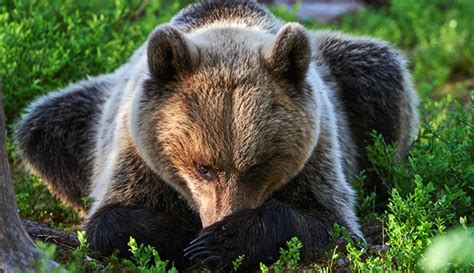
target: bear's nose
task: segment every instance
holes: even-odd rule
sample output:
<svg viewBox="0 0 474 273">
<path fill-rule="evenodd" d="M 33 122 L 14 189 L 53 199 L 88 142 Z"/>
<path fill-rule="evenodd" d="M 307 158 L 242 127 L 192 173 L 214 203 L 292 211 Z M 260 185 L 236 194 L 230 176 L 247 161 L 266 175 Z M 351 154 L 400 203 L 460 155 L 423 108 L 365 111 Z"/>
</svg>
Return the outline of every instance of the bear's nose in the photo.
<svg viewBox="0 0 474 273">
<path fill-rule="evenodd" d="M 230 191 L 222 191 L 220 192 L 216 192 L 213 198 L 204 201 L 200 208 L 200 217 L 204 228 L 213 224 L 221 220 L 227 216 L 243 208 L 244 201 L 242 197 L 237 194 Z"/>
</svg>

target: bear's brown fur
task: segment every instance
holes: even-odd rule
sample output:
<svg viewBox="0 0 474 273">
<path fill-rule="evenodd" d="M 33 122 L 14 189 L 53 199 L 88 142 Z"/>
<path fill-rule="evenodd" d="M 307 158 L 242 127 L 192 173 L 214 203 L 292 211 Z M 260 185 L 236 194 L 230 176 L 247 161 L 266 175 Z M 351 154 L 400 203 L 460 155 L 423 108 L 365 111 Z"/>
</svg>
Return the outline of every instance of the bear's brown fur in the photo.
<svg viewBox="0 0 474 273">
<path fill-rule="evenodd" d="M 303 242 L 302 258 L 326 250 L 329 238 L 328 233 L 335 223 L 345 227 L 355 236 L 363 239 L 354 211 L 354 194 L 347 181 L 367 166 L 366 147 L 370 142 L 369 134 L 373 130 L 380 132 L 388 143 L 397 143 L 401 160 L 417 132 L 416 96 L 403 57 L 386 43 L 366 38 L 358 38 L 331 32 L 309 32 L 297 23 L 283 24 L 254 1 L 227 1 L 202 1 L 183 10 L 170 23 L 157 27 L 146 42 L 127 63 L 112 74 L 88 80 L 42 98 L 33 104 L 17 128 L 16 137 L 21 153 L 35 173 L 41 177 L 59 197 L 75 206 L 81 206 L 81 198 L 88 195 L 94 199 L 85 226 L 91 247 L 107 255 L 117 248 L 125 256 L 130 235 L 140 242 L 156 246 L 162 257 L 173 260 L 179 267 L 198 260 L 209 268 L 227 270 L 238 256 L 247 255 L 239 270 L 249 271 L 261 262 L 272 262 L 278 257 L 278 248 L 295 235 Z"/>
</svg>

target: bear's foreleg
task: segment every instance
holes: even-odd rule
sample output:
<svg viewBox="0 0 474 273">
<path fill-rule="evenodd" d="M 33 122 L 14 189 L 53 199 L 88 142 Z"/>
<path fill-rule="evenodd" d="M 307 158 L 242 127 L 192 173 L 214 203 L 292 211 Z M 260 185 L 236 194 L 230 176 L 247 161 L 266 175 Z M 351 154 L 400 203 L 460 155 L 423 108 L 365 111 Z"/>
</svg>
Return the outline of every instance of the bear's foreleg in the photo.
<svg viewBox="0 0 474 273">
<path fill-rule="evenodd" d="M 188 265 L 189 260 L 183 256 L 183 249 L 198 233 L 200 229 L 199 221 L 194 221 L 175 215 L 171 215 L 153 210 L 148 208 L 130 208 L 118 205 L 104 207 L 95 213 L 89 220 L 86 225 L 87 239 L 93 249 L 107 256 L 117 249 L 122 257 L 130 257 L 128 242 L 132 236 L 140 246 L 141 244 L 154 246 L 163 260 L 170 260 L 177 268 L 183 268 Z"/>
<path fill-rule="evenodd" d="M 232 271 L 232 261 L 245 254 L 245 259 L 237 271 L 246 272 L 257 268 L 260 262 L 267 263 L 275 262 L 279 256 L 279 248 L 294 236 L 298 236 L 303 245 L 300 255 L 303 259 L 311 255 L 325 250 L 329 242 L 329 233 L 335 223 L 339 222 L 335 215 L 323 209 L 309 213 L 296 210 L 282 203 L 275 201 L 270 201 L 255 209 L 241 211 L 230 215 L 218 222 L 204 229 L 201 233 L 185 250 L 185 256 L 194 261 L 200 261 L 206 267 L 219 271 Z"/>
</svg>

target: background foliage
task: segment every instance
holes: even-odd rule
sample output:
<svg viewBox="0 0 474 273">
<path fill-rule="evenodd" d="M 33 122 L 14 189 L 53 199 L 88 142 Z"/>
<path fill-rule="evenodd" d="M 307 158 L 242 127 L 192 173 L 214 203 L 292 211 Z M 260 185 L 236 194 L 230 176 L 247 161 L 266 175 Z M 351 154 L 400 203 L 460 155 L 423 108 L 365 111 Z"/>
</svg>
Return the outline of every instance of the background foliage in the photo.
<svg viewBox="0 0 474 273">
<path fill-rule="evenodd" d="M 402 48 L 411 62 L 411 69 L 417 89 L 421 97 L 421 131 L 405 163 L 395 163 L 392 158 L 394 147 L 387 147 L 375 133 L 374 144 L 369 150 L 373 167 L 361 174 L 354 184 L 359 191 L 359 213 L 369 241 L 391 247 L 389 251 L 372 251 L 366 248 L 359 248 L 353 243 L 337 246 L 308 266 L 327 273 L 338 268 L 342 259 L 352 270 L 367 271 L 411 271 L 428 270 L 451 271 L 474 271 L 474 234 L 472 224 L 474 213 L 472 202 L 474 186 L 472 103 L 474 83 L 474 3 L 470 0 L 392 0 L 390 5 L 381 9 L 370 9 L 345 16 L 338 22 L 328 25 L 310 21 L 304 22 L 307 27 L 315 29 L 329 28 L 356 34 L 374 36 L 391 42 Z M 186 3 L 173 1 L 119 0 L 114 1 L 30 0 L 0 0 L 0 69 L 9 134 L 23 110 L 34 98 L 90 75 L 110 72 L 125 62 L 135 49 L 146 40 L 147 36 L 156 25 L 167 21 Z M 56 202 L 44 188 L 39 179 L 27 174 L 15 154 L 15 146 L 9 141 L 8 145 L 21 217 L 39 221 L 53 227 L 74 231 L 80 222 L 78 215 L 70 209 Z M 384 211 L 375 210 L 375 195 L 360 191 L 366 172 L 376 172 L 384 177 L 384 182 L 392 191 Z M 282 7 L 273 7 L 272 11 L 285 20 L 296 21 L 297 6 L 289 11 Z M 139 271 L 144 255 L 139 254 L 135 268 L 126 263 L 121 265 L 132 271 Z M 78 268 L 78 259 L 73 260 L 70 268 L 85 270 L 84 266 Z M 50 247 L 42 246 L 46 256 L 54 254 Z M 446 253 L 447 249 L 460 254 L 453 257 Z M 84 257 L 83 249 L 79 249 L 76 256 Z M 157 258 L 150 248 L 147 255 Z M 112 269 L 112 261 L 103 270 Z M 335 233 L 344 233 L 336 228 Z M 269 270 L 263 264 L 262 270 Z"/>
</svg>

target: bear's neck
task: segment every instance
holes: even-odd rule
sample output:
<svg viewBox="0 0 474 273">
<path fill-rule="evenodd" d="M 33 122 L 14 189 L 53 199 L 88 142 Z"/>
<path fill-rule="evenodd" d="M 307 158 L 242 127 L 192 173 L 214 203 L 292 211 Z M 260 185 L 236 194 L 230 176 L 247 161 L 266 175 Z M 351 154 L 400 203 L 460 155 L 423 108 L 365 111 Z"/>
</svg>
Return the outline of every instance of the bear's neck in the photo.
<svg viewBox="0 0 474 273">
<path fill-rule="evenodd" d="M 283 24 L 271 14 L 263 7 L 254 1 L 246 0 L 209 1 L 205 0 L 189 6 L 183 10 L 172 19 L 171 23 L 180 30 L 186 32 L 193 32 L 197 30 L 217 25 L 224 26 L 234 26 L 238 25 L 243 27 L 254 28 L 258 28 L 275 34 Z"/>
</svg>

